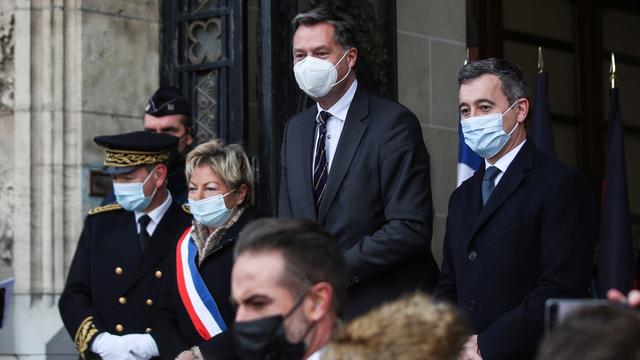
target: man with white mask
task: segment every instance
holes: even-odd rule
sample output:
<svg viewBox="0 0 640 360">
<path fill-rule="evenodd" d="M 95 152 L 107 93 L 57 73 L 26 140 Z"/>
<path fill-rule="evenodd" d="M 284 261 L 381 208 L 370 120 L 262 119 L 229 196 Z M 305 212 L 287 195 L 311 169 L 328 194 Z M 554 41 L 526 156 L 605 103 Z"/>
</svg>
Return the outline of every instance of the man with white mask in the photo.
<svg viewBox="0 0 640 360">
<path fill-rule="evenodd" d="M 83 359 L 100 357 L 105 360 L 128 359 L 148 359 L 158 355 L 158 349 L 150 334 L 153 330 L 151 324 L 167 269 L 167 258 L 172 252 L 180 235 L 191 223 L 190 216 L 173 199 L 167 188 L 167 164 L 171 151 L 177 146 L 178 138 L 167 135 L 141 131 L 131 133 L 97 137 L 93 140 L 105 149 L 104 171 L 112 176 L 117 203 L 91 209 L 85 220 L 84 227 L 69 272 L 65 287 L 59 301 L 60 314 L 67 330 L 73 339 L 77 350 Z"/>
<path fill-rule="evenodd" d="M 353 23 L 344 15 L 320 8 L 296 15 L 292 23 L 295 32 L 292 40 L 294 75 L 300 89 L 316 101 L 315 105 L 291 118 L 287 123 L 282 146 L 278 216 L 285 218 L 304 218 L 317 222 L 335 236 L 345 257 L 349 273 L 348 298 L 344 308 L 344 316 L 348 319 L 407 292 L 433 287 L 437 279 L 438 270 L 432 256 L 430 243 L 433 217 L 428 154 L 422 135 L 422 129 L 415 115 L 402 105 L 377 96 L 358 82 L 356 71 L 358 51 L 355 45 Z"/>
<path fill-rule="evenodd" d="M 589 296 L 597 222 L 597 208 L 587 180 L 579 171 L 543 154 L 527 136 L 524 124 L 529 109 L 528 86 L 521 69 L 505 60 L 491 58 L 467 64 L 458 72 L 460 121 L 466 144 L 485 160 L 484 165 L 451 194 L 443 250 L 443 261 L 436 296 L 456 303 L 471 321 L 475 333 L 466 344 L 461 359 L 532 359 L 543 331 L 545 301 L 549 298 L 577 298 Z"/>
</svg>

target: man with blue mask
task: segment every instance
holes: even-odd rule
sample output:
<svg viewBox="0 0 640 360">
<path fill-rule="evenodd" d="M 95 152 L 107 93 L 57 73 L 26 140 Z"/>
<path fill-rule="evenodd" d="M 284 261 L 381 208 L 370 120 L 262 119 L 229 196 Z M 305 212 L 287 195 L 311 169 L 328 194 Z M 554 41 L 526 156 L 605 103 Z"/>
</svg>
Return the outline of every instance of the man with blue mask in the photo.
<svg viewBox="0 0 640 360">
<path fill-rule="evenodd" d="M 528 86 L 521 69 L 505 60 L 491 58 L 467 64 L 458 72 L 460 121 L 466 144 L 485 160 L 483 165 L 451 195 L 443 249 L 443 261 L 436 295 L 457 304 L 471 321 L 475 333 L 466 344 L 461 359 L 532 359 L 543 331 L 545 301 L 550 298 L 580 298 L 589 296 L 597 222 L 596 203 L 586 178 L 577 170 L 540 152 L 526 134 L 525 120 L 529 109 Z"/>
<path fill-rule="evenodd" d="M 82 358 L 123 359 L 148 359 L 158 355 L 157 347 L 151 335 L 151 321 L 167 268 L 167 259 L 181 234 L 191 223 L 190 217 L 180 205 L 174 202 L 171 194 L 167 189 L 167 163 L 171 151 L 177 146 L 178 138 L 170 136 L 141 131 L 131 133 L 97 137 L 93 140 L 105 150 L 104 171 L 112 176 L 117 203 L 91 209 L 85 220 L 84 226 L 59 303 L 61 317 L 79 353 Z"/>
<path fill-rule="evenodd" d="M 428 155 L 419 121 L 411 111 L 401 105 L 378 96 L 358 81 L 356 70 L 358 50 L 355 44 L 353 22 L 346 16 L 321 7 L 296 16 L 292 23 L 295 32 L 292 39 L 294 76 L 300 89 L 317 103 L 291 118 L 287 123 L 282 145 L 280 190 L 277 216 L 284 218 L 303 218 L 315 221 L 335 236 L 345 256 L 349 271 L 348 298 L 344 311 L 345 318 L 350 319 L 382 303 L 416 290 L 433 288 L 437 280 L 438 269 L 431 252 L 431 240 L 433 215 Z"/>
</svg>

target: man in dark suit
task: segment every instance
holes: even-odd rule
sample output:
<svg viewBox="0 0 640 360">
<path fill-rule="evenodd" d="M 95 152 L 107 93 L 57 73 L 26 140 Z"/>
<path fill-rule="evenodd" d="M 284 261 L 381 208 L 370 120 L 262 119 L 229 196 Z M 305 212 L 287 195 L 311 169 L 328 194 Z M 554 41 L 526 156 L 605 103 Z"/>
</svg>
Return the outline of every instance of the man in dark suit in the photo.
<svg viewBox="0 0 640 360">
<path fill-rule="evenodd" d="M 469 318 L 475 329 L 475 335 L 468 340 L 463 359 L 528 359 L 534 356 L 537 343 L 543 332 L 544 304 L 547 298 L 576 298 L 589 296 L 597 221 L 596 206 L 587 181 L 579 171 L 541 153 L 526 135 L 524 123 L 529 107 L 527 83 L 520 69 L 507 61 L 492 58 L 466 64 L 458 73 L 461 124 L 466 144 L 486 160 L 483 166 L 451 194 L 443 250 L 443 262 L 436 296 L 455 302 Z"/>
<path fill-rule="evenodd" d="M 403 106 L 377 96 L 365 89 L 358 82 L 354 70 L 359 52 L 354 45 L 352 23 L 342 15 L 323 9 L 317 9 L 297 15 L 293 21 L 295 32 L 293 39 L 294 73 L 299 87 L 318 103 L 287 122 L 282 148 L 279 216 L 312 219 L 336 236 L 345 256 L 349 272 L 348 299 L 344 311 L 345 318 L 351 318 L 405 292 L 435 284 L 438 270 L 431 253 L 432 213 L 428 154 L 423 140 L 421 127 L 415 115 Z"/>
<path fill-rule="evenodd" d="M 89 211 L 69 272 L 65 287 L 59 301 L 60 314 L 67 330 L 74 340 L 75 345 L 82 358 L 93 358 L 97 355 L 104 359 L 146 359 L 158 355 L 157 347 L 149 333 L 153 330 L 150 324 L 165 276 L 167 257 L 175 247 L 179 237 L 191 222 L 190 216 L 175 202 L 167 188 L 167 162 L 170 152 L 176 145 L 177 141 L 175 137 L 140 131 L 126 134 L 95 137 L 95 142 L 105 148 L 105 171 L 113 176 L 115 197 L 119 203 L 95 208 Z"/>
</svg>

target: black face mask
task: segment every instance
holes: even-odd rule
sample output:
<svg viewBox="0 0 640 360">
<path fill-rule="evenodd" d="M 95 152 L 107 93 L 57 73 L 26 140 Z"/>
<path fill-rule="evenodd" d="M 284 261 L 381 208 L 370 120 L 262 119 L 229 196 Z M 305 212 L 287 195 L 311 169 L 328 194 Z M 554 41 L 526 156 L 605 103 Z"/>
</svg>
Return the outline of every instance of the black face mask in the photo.
<svg viewBox="0 0 640 360">
<path fill-rule="evenodd" d="M 301 360 L 305 354 L 306 346 L 304 339 L 314 325 L 312 324 L 308 328 L 300 341 L 292 344 L 287 338 L 285 330 L 284 321 L 287 318 L 301 305 L 304 295 L 285 316 L 279 315 L 271 316 L 251 321 L 235 322 L 233 326 L 233 335 L 236 351 L 242 360 Z"/>
</svg>

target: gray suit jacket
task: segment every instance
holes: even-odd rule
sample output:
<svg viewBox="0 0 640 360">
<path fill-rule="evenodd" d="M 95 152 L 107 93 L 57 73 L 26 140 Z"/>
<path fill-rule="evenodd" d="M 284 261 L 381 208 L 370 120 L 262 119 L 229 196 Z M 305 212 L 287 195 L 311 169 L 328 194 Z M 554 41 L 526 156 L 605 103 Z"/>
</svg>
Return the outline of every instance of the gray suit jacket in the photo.
<svg viewBox="0 0 640 360">
<path fill-rule="evenodd" d="M 344 315 L 350 318 L 403 293 L 435 284 L 438 270 L 430 250 L 433 214 L 429 172 L 429 156 L 423 140 L 421 127 L 415 115 L 403 106 L 372 94 L 359 85 L 349 109 L 329 173 L 325 194 L 318 210 L 314 206 L 311 173 L 317 109 L 315 105 L 290 119 L 286 126 L 282 148 L 279 217 L 305 218 L 316 221 L 337 237 L 340 247 L 344 252 L 349 271 L 348 298 Z"/>
</svg>

